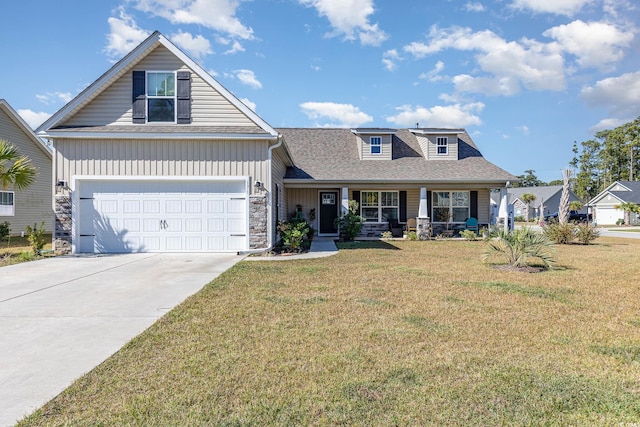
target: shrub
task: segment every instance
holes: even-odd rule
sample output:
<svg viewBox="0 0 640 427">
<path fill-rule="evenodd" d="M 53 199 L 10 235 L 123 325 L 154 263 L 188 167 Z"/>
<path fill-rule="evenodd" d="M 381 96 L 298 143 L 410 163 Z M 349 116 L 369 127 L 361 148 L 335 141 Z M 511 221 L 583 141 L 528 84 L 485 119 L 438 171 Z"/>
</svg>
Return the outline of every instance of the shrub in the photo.
<svg viewBox="0 0 640 427">
<path fill-rule="evenodd" d="M 334 227 L 339 230 L 340 236 L 343 241 L 353 241 L 360 232 L 363 226 L 365 219 L 357 214 L 358 208 L 358 203 L 354 200 L 349 200 L 349 208 L 347 213 L 335 220 Z"/>
<path fill-rule="evenodd" d="M 600 230 L 592 225 L 584 223 L 576 225 L 574 230 L 575 238 L 581 243 L 587 245 L 591 242 L 596 239 L 600 236 Z"/>
<path fill-rule="evenodd" d="M 485 263 L 491 254 L 496 253 L 504 255 L 507 259 L 508 264 L 514 267 L 526 267 L 528 258 L 532 257 L 539 258 L 547 268 L 552 268 L 555 262 L 555 255 L 552 242 L 546 235 L 535 231 L 527 227 L 508 232 L 503 232 L 497 237 L 489 241 L 487 246 L 483 255 L 483 260 Z"/>
<path fill-rule="evenodd" d="M 624 219 L 621 218 L 616 221 L 616 225 L 623 225 L 624 223 Z"/>
<path fill-rule="evenodd" d="M 418 240 L 418 236 L 416 232 L 414 231 L 412 231 L 407 233 L 407 238 L 412 241 L 414 241 Z"/>
<path fill-rule="evenodd" d="M 552 221 L 543 227 L 543 232 L 546 237 L 555 242 L 559 244 L 567 244 L 572 241 L 575 237 L 575 224 L 571 223 L 560 224 L 559 222 Z"/>
<path fill-rule="evenodd" d="M 477 236 L 474 231 L 470 230 L 462 230 L 460 234 L 462 238 L 469 240 L 473 240 L 473 241 L 477 240 Z"/>
<path fill-rule="evenodd" d="M 525 220 L 524 216 L 520 215 L 519 216 L 515 216 L 514 219 L 515 222 L 525 222 Z"/>
<path fill-rule="evenodd" d="M 391 231 L 385 231 L 381 233 L 381 238 L 385 240 L 390 240 L 393 236 Z"/>
<path fill-rule="evenodd" d="M 0 241 L 3 240 L 7 239 L 10 233 L 10 223 L 6 221 L 1 223 L 0 224 Z"/>
<path fill-rule="evenodd" d="M 277 225 L 277 230 L 282 240 L 282 244 L 286 251 L 291 252 L 300 251 L 301 246 L 304 239 L 307 235 L 309 231 L 309 225 L 304 221 L 293 219 L 288 221 L 279 221 Z"/>
<path fill-rule="evenodd" d="M 45 227 L 44 229 L 45 222 L 43 221 L 38 229 L 35 222 L 33 228 L 29 226 L 25 227 L 28 234 L 28 240 L 32 248 L 33 254 L 36 256 L 40 256 L 42 252 L 42 249 L 46 243 L 44 236 L 45 232 Z"/>
</svg>

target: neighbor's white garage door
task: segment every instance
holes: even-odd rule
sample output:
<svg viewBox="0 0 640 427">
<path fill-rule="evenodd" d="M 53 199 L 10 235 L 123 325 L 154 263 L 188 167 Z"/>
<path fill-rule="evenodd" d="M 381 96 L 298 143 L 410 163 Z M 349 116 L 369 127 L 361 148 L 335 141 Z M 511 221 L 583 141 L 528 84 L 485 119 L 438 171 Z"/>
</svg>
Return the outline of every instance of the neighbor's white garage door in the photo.
<svg viewBox="0 0 640 427">
<path fill-rule="evenodd" d="M 77 219 L 78 252 L 103 253 L 146 252 L 220 252 L 244 250 L 248 249 L 248 228 L 246 182 L 240 181 L 82 181 L 78 184 Z"/>
<path fill-rule="evenodd" d="M 614 209 L 613 207 L 607 208 L 598 207 L 596 210 L 596 221 L 598 225 L 610 225 L 615 224 L 620 219 L 624 218 L 624 213 L 620 210 Z"/>
</svg>

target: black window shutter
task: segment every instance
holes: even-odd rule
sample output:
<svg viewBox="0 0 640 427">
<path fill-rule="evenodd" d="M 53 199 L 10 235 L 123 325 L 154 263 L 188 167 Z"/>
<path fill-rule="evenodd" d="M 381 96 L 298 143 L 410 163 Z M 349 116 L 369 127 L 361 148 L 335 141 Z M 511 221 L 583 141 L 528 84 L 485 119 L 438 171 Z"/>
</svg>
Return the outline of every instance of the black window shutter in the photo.
<svg viewBox="0 0 640 427">
<path fill-rule="evenodd" d="M 145 71 L 133 71 L 132 98 L 132 123 L 146 123 L 146 92 Z"/>
<path fill-rule="evenodd" d="M 471 191 L 470 194 L 470 217 L 476 218 L 477 220 L 478 216 L 478 192 L 476 191 Z"/>
<path fill-rule="evenodd" d="M 186 124 L 191 123 L 191 116 L 190 77 L 190 71 L 177 71 L 177 124 Z"/>
<path fill-rule="evenodd" d="M 431 191 L 427 191 L 427 209 L 429 217 L 431 217 L 431 221 L 432 223 L 434 219 L 432 217 L 432 193 Z"/>
<path fill-rule="evenodd" d="M 407 220 L 407 192 L 405 191 L 400 191 L 399 194 L 399 221 L 402 222 L 406 222 Z"/>
</svg>

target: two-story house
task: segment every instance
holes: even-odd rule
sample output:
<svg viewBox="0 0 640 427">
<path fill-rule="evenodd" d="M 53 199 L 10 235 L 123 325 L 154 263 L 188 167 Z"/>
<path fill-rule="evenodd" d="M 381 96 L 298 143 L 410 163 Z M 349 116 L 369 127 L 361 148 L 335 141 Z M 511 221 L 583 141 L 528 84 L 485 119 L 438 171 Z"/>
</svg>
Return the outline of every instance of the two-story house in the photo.
<svg viewBox="0 0 640 427">
<path fill-rule="evenodd" d="M 108 253 L 146 251 L 242 251 L 266 249 L 276 242 L 276 221 L 289 218 L 298 207 L 322 235 L 336 235 L 332 221 L 346 208 L 348 198 L 359 201 L 361 212 L 375 232 L 386 226 L 391 218 L 403 222 L 409 217 L 433 218 L 436 223 L 459 222 L 472 215 L 484 223 L 489 222 L 489 192 L 516 178 L 485 160 L 463 129 L 274 129 L 160 33 L 154 33 L 37 129 L 39 135 L 52 141 L 56 215 L 55 248 L 60 251 Z"/>
</svg>

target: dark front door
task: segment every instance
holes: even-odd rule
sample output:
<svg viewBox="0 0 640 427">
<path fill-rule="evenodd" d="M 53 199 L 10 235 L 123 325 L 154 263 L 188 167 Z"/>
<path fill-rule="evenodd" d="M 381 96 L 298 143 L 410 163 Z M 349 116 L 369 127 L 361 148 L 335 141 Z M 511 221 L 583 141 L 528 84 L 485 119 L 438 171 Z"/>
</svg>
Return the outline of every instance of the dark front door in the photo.
<svg viewBox="0 0 640 427">
<path fill-rule="evenodd" d="M 338 232 L 334 227 L 334 222 L 338 215 L 338 192 L 333 191 L 319 192 L 320 202 L 319 233 L 324 234 L 330 234 Z"/>
</svg>

